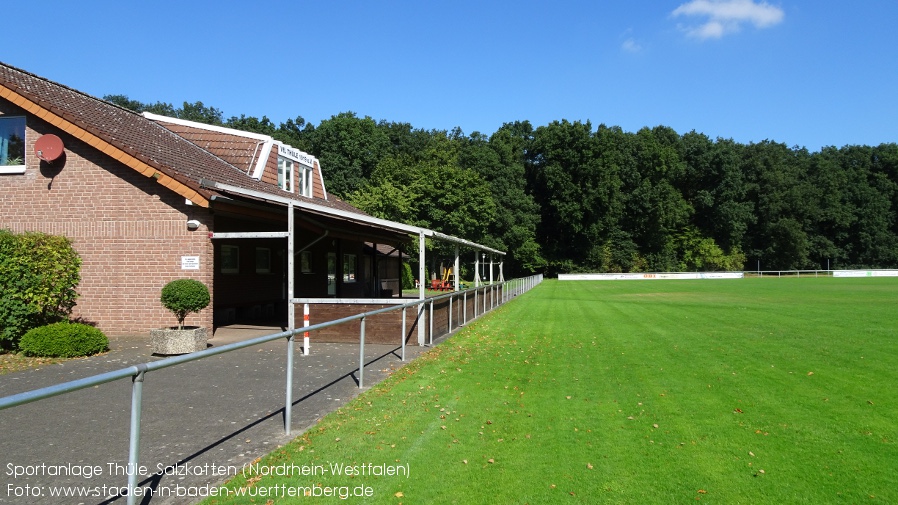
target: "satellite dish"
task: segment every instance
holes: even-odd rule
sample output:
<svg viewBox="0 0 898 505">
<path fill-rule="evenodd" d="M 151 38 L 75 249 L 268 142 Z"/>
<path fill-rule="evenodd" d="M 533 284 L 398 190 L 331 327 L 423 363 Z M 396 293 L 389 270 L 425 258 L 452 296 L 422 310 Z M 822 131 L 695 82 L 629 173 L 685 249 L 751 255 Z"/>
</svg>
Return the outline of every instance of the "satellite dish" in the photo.
<svg viewBox="0 0 898 505">
<path fill-rule="evenodd" d="M 46 134 L 37 139 L 34 147 L 36 156 L 40 159 L 47 162 L 51 162 L 59 158 L 64 153 L 64 147 L 62 141 L 58 136 L 51 134 Z"/>
</svg>

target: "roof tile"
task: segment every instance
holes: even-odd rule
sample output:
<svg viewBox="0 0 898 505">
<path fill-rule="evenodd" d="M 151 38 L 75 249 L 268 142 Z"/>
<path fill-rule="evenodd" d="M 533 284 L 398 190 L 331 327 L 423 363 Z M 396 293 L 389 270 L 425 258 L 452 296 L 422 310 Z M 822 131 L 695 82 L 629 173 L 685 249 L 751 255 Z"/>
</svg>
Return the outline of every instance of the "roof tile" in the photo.
<svg viewBox="0 0 898 505">
<path fill-rule="evenodd" d="M 257 142 L 238 141 L 236 136 L 213 134 L 201 135 L 191 132 L 168 128 L 139 114 L 73 89 L 0 62 L 0 84 L 23 97 L 137 159 L 205 197 L 217 193 L 199 185 L 202 179 L 298 200 L 314 202 L 319 205 L 367 216 L 364 212 L 336 198 L 326 200 L 301 197 L 252 178 L 246 174 Z M 140 162 L 131 167 L 144 173 Z M 42 112 L 44 119 L 50 115 Z M 77 136 L 82 140 L 86 135 Z"/>
</svg>

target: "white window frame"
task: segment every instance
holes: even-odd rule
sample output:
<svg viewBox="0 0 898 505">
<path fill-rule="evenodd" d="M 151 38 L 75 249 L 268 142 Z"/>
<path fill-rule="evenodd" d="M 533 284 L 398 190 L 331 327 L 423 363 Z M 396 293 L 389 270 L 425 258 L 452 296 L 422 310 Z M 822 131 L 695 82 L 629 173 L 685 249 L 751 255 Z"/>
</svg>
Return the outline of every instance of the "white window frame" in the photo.
<svg viewBox="0 0 898 505">
<path fill-rule="evenodd" d="M 295 164 L 293 160 L 282 156 L 278 156 L 277 164 L 278 170 L 278 187 L 288 192 L 293 193 L 293 184 Z"/>
<path fill-rule="evenodd" d="M 0 166 L 0 174 L 20 174 L 25 173 L 26 169 L 27 151 L 26 143 L 27 127 L 26 119 L 24 116 L 10 115 L 0 115 L 0 121 L 9 120 L 20 120 L 23 126 L 22 131 L 22 139 L 23 144 L 22 163 L 12 165 L 6 164 L 8 160 L 4 161 Z M 0 138 L 0 149 L 2 149 L 2 141 L 9 139 L 4 138 Z"/>
<path fill-rule="evenodd" d="M 311 198 L 313 196 L 312 191 L 313 168 L 301 163 L 299 165 L 299 173 L 298 178 L 300 182 L 300 195 Z"/>
</svg>

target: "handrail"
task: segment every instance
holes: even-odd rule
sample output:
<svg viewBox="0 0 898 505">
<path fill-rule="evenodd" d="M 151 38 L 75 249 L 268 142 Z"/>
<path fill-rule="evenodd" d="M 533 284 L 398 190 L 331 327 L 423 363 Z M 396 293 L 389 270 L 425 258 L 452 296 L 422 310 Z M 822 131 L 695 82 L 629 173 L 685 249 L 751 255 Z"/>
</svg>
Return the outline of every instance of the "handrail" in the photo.
<svg viewBox="0 0 898 505">
<path fill-rule="evenodd" d="M 363 388 L 364 359 L 365 318 L 396 310 L 402 310 L 402 361 L 405 361 L 405 315 L 406 309 L 427 303 L 431 303 L 431 345 L 433 340 L 432 317 L 432 305 L 434 301 L 450 299 L 461 295 L 465 300 L 465 324 L 467 320 L 467 294 L 473 290 L 475 296 L 474 317 L 477 317 L 477 291 L 483 291 L 483 313 L 509 301 L 512 297 L 530 290 L 544 280 L 542 274 L 529 277 L 500 282 L 412 301 L 404 304 L 378 309 L 334 320 L 232 343 L 187 354 L 169 357 L 46 387 L 0 398 L 0 410 L 17 406 L 103 384 L 132 376 L 131 423 L 129 454 L 129 468 L 137 468 L 139 459 L 140 423 L 142 404 L 142 389 L 146 373 L 284 338 L 288 339 L 287 389 L 285 407 L 285 434 L 290 435 L 292 403 L 293 342 L 296 334 L 310 332 L 353 321 L 360 320 L 360 346 L 359 387 Z M 137 486 L 137 472 L 128 472 L 128 505 L 133 505 L 136 497 L 133 491 Z M 487 310 L 487 290 L 491 293 L 489 308 Z M 501 288 L 501 297 L 494 291 Z M 418 317 L 423 317 L 423 311 L 419 311 Z M 450 310 L 450 332 L 452 319 Z"/>
</svg>

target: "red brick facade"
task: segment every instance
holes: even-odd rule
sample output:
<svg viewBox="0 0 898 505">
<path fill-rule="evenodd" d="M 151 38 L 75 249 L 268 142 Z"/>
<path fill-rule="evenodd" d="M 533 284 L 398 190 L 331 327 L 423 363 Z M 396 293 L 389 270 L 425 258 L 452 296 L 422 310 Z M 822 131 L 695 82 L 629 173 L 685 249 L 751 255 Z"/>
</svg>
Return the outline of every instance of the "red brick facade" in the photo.
<svg viewBox="0 0 898 505">
<path fill-rule="evenodd" d="M 174 317 L 160 305 L 159 292 L 167 281 L 183 277 L 196 278 L 211 287 L 213 258 L 208 233 L 211 220 L 207 209 L 187 205 L 185 199 L 109 157 L 10 104 L 0 101 L 0 114 L 26 116 L 26 173 L 0 175 L 0 227 L 16 232 L 37 231 L 70 237 L 82 260 L 80 294 L 74 315 L 95 323 L 108 334 L 148 333 L 148 329 L 176 324 Z M 34 143 L 39 136 L 54 133 L 64 141 L 65 156 L 48 164 L 34 156 Z M 212 328 L 211 308 L 187 317 L 187 324 Z M 181 270 L 181 256 L 199 256 L 199 270 Z M 187 229 L 187 219 L 198 219 L 202 225 L 195 232 Z"/>
<path fill-rule="evenodd" d="M 1 154 L 16 163 L 0 169 L 0 227 L 15 232 L 36 231 L 69 237 L 82 259 L 80 297 L 73 314 L 111 334 L 148 334 L 150 329 L 174 325 L 177 320 L 160 305 L 159 296 L 164 284 L 178 278 L 194 278 L 209 286 L 213 303 L 200 313 L 188 315 L 186 324 L 208 328 L 237 321 L 284 325 L 288 314 L 287 253 L 288 208 L 293 208 L 294 296 L 322 302 L 333 298 L 354 299 L 357 304 L 323 304 L 313 317 L 316 321 L 364 312 L 371 307 L 364 302 L 398 296 L 401 258 L 397 248 L 411 236 L 437 233 L 372 217 L 335 197 L 327 197 L 317 159 L 267 137 L 158 116 L 138 114 L 39 77 L 0 63 L 0 116 L 25 118 L 25 165 L 20 165 L 22 120 L 6 121 Z M 293 186 L 300 183 L 298 161 L 311 169 L 310 196 L 277 188 L 277 155 L 294 160 Z M 398 341 L 399 313 L 370 321 L 371 341 Z M 49 133 L 60 137 L 64 145 L 63 156 L 50 162 L 39 159 L 33 149 L 38 138 Z M 433 318 L 436 337 L 448 330 L 448 310 L 443 301 L 436 305 Z M 357 332 L 342 327 L 331 340 L 357 339 Z M 418 332 L 412 320 L 407 335 Z M 7 154 L 14 140 L 13 158 Z"/>
</svg>

